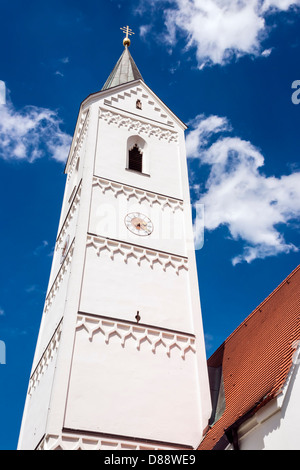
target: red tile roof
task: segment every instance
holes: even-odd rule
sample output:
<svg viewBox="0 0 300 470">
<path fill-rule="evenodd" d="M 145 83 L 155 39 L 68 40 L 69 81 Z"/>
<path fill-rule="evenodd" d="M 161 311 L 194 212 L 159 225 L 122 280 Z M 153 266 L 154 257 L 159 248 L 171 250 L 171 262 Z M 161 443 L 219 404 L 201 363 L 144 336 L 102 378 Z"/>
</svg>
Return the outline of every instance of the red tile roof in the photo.
<svg viewBox="0 0 300 470">
<path fill-rule="evenodd" d="M 300 264 L 241 324 L 225 341 L 211 357 L 208 361 L 208 367 L 222 367 L 226 407 L 221 417 L 209 430 L 200 445 L 198 450 L 212 450 L 222 439 L 226 430 L 249 412 L 253 413 L 260 407 L 280 393 L 292 364 L 295 343 L 300 337 Z"/>
</svg>

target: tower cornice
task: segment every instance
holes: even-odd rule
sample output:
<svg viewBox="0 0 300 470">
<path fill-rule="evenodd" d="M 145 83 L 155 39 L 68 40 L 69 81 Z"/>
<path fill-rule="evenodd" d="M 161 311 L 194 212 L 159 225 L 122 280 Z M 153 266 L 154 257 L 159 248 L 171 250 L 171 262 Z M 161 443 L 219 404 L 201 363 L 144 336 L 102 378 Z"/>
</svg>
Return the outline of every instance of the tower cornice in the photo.
<svg viewBox="0 0 300 470">
<path fill-rule="evenodd" d="M 80 107 L 80 111 L 84 110 L 93 103 L 101 98 L 105 98 L 115 93 L 121 92 L 129 88 L 140 85 L 145 87 L 145 89 L 148 93 L 152 94 L 159 104 L 163 107 L 169 112 L 172 117 L 179 125 L 185 131 L 188 127 L 155 93 L 142 79 L 133 80 L 133 81 L 118 85 L 114 87 L 105 90 L 101 90 L 97 92 L 92 93 L 85 98 L 82 102 Z"/>
</svg>

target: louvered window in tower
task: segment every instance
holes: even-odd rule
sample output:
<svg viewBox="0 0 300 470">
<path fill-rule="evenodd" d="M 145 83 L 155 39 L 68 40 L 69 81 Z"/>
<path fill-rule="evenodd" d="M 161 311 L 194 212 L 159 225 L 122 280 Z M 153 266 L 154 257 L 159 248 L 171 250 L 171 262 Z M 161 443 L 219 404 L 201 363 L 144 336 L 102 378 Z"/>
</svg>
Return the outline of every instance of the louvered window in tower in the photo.
<svg viewBox="0 0 300 470">
<path fill-rule="evenodd" d="M 128 168 L 131 170 L 133 170 L 141 173 L 142 171 L 142 160 L 143 156 L 142 153 L 138 147 L 136 143 L 133 148 L 130 150 L 129 151 L 129 161 Z"/>
</svg>

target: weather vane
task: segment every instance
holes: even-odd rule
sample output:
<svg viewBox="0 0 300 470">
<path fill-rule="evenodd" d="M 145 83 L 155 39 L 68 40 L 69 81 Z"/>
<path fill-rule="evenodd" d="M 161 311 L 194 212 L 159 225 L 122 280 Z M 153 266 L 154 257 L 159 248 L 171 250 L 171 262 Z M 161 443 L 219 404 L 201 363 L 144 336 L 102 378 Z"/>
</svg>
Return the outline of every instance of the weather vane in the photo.
<svg viewBox="0 0 300 470">
<path fill-rule="evenodd" d="M 123 41 L 123 45 L 126 46 L 130 46 L 131 40 L 130 42 L 129 35 L 136 34 L 128 27 L 130 26 L 127 26 L 125 27 L 120 28 L 126 36 Z"/>
</svg>

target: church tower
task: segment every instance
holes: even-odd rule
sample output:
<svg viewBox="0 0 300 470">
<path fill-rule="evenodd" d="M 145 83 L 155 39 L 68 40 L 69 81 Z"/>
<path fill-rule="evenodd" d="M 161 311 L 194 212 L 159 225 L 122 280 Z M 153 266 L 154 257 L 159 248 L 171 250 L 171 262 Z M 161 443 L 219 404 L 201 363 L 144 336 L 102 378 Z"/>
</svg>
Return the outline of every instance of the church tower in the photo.
<svg viewBox="0 0 300 470">
<path fill-rule="evenodd" d="M 18 449 L 101 449 L 105 450 L 140 449 L 194 449 L 199 445 L 210 416 L 211 408 L 194 247 L 184 133 L 186 126 L 158 97 L 145 83 L 129 51 L 131 30 L 126 26 L 123 53 L 101 91 L 88 96 L 81 105 L 75 131 L 66 166 L 66 185 L 49 283 L 29 384 L 19 441 Z"/>
</svg>

